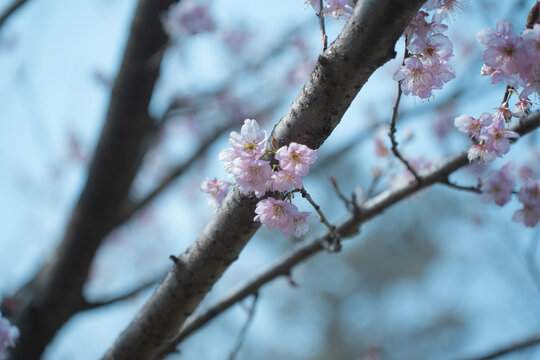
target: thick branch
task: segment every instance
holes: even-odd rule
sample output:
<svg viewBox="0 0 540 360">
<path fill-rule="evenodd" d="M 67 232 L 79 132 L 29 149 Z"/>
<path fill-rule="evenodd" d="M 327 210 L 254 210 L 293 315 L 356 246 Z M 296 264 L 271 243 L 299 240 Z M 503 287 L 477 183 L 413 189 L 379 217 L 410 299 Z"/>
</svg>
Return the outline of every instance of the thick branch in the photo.
<svg viewBox="0 0 540 360">
<path fill-rule="evenodd" d="M 171 343 L 162 354 L 162 356 L 175 351 L 177 345 L 190 335 L 205 325 L 214 318 L 250 295 L 258 292 L 262 286 L 283 275 L 289 275 L 293 267 L 301 263 L 308 258 L 324 250 L 329 242 L 333 241 L 331 232 L 324 235 L 309 243 L 303 244 L 292 250 L 259 274 L 226 295 L 207 310 L 200 314 L 196 314 L 191 316 Z M 467 153 L 462 153 L 449 160 L 437 168 L 422 174 L 423 183 L 416 183 L 394 190 L 389 190 L 369 201 L 356 212 L 351 214 L 348 218 L 343 220 L 337 228 L 337 232 L 342 239 L 356 235 L 361 225 L 378 214 L 405 198 L 446 178 L 452 173 L 468 164 Z M 540 112 L 536 112 L 519 120 L 512 128 L 523 136 L 540 126 Z M 540 342 L 540 338 L 535 338 L 536 342 Z M 491 358 L 479 358 L 479 360 Z"/>
<path fill-rule="evenodd" d="M 393 47 L 407 25 L 424 0 L 401 1 L 397 0 L 367 0 L 358 3 L 353 14 L 338 38 L 319 58 L 317 66 L 287 113 L 274 128 L 273 135 L 280 146 L 294 141 L 313 148 L 318 148 L 337 125 L 354 98 L 373 72 L 396 54 Z M 257 199 L 241 195 L 238 190 L 234 190 L 225 200 L 222 206 L 194 244 L 184 253 L 128 328 L 124 331 L 105 355 L 105 359 L 152 359 L 166 347 L 185 320 L 189 316 L 225 270 L 237 257 L 258 226 L 252 219 Z"/>
<path fill-rule="evenodd" d="M 148 107 L 159 72 L 160 50 L 167 42 L 159 17 L 175 0 L 140 0 L 134 16 L 123 60 L 112 91 L 105 123 L 90 167 L 87 181 L 70 219 L 62 241 L 51 261 L 42 268 L 36 277 L 15 294 L 16 312 L 12 317 L 22 333 L 11 359 L 34 359 L 38 357 L 57 331 L 83 304 L 82 291 L 95 252 L 113 225 L 121 204 L 125 202 L 131 185 L 150 141 L 147 137 L 152 133 L 153 123 L 148 113 Z"/>
</svg>

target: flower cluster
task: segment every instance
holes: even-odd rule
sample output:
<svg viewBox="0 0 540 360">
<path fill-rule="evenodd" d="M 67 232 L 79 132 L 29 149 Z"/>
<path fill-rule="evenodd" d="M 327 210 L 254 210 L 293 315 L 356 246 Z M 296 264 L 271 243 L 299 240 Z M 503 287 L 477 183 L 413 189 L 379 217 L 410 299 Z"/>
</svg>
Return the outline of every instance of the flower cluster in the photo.
<svg viewBox="0 0 540 360">
<path fill-rule="evenodd" d="M 441 89 L 449 81 L 455 77 L 454 71 L 448 62 L 453 55 L 452 43 L 447 36 L 442 33 L 449 28 L 443 22 L 449 18 L 455 11 L 463 6 L 463 2 L 455 0 L 430 0 L 424 4 L 423 9 L 419 11 L 404 31 L 408 53 L 403 64 L 394 75 L 393 79 L 401 82 L 401 89 L 406 96 L 410 94 L 423 98 L 431 98 L 433 89 Z M 434 11 L 429 22 L 427 20 L 430 10 Z"/>
<path fill-rule="evenodd" d="M 215 25 L 214 21 L 210 15 L 208 7 L 204 5 L 197 4 L 193 1 L 186 1 L 171 5 L 167 12 L 163 15 L 161 20 L 165 31 L 172 39 L 177 38 L 185 34 L 192 35 L 207 32 L 211 32 L 215 30 Z"/>
<path fill-rule="evenodd" d="M 510 161 L 503 166 L 500 170 L 494 171 L 490 171 L 487 176 L 482 182 L 482 192 L 481 201 L 488 202 L 494 201 L 497 205 L 502 206 L 509 202 L 512 196 L 515 192 L 514 189 L 516 182 L 515 168 L 514 164 Z M 523 223 L 525 226 L 532 227 L 536 225 L 540 220 L 540 181 L 534 179 L 530 176 L 525 175 L 522 186 L 517 192 L 517 197 L 524 207 L 513 214 L 514 221 Z"/>
<path fill-rule="evenodd" d="M 306 0 L 306 4 L 309 3 L 318 14 L 320 13 L 323 15 L 328 15 L 334 19 L 338 19 L 342 17 L 347 18 L 352 14 L 354 8 L 354 4 L 352 0 L 327 0 L 321 12 L 320 0 Z"/>
<path fill-rule="evenodd" d="M 511 140 L 519 138 L 519 133 L 505 129 L 506 119 L 505 113 L 501 111 L 496 111 L 494 115 L 487 113 L 483 113 L 477 119 L 465 114 L 460 116 L 455 119 L 454 123 L 458 130 L 464 133 L 475 143 L 469 150 L 468 157 L 470 162 L 476 161 L 486 163 L 493 161 L 497 157 L 501 157 L 508 152 L 510 148 Z"/>
<path fill-rule="evenodd" d="M 293 190 L 303 188 L 302 178 L 308 174 L 310 166 L 314 163 L 317 157 L 317 152 L 304 145 L 293 142 L 274 151 L 266 148 L 267 136 L 265 131 L 260 131 L 258 123 L 254 120 L 246 119 L 239 133 L 233 131 L 230 135 L 229 143 L 231 147 L 222 151 L 218 158 L 225 162 L 225 170 L 235 179 L 240 191 L 246 195 L 253 192 L 258 199 L 268 191 L 284 193 Z M 299 212 L 295 205 L 289 202 L 269 197 L 257 203 L 255 220 L 271 228 L 279 228 L 287 236 L 293 235 L 300 236 L 307 231 L 307 222 L 318 218 L 306 212 Z M 211 203 L 218 204 L 224 199 L 231 183 L 215 179 L 204 181 L 201 185 L 201 190 L 212 195 Z M 270 160 L 265 160 L 265 156 L 273 154 L 277 164 L 271 165 Z"/>
<path fill-rule="evenodd" d="M 538 93 L 540 89 L 540 24 L 536 24 L 530 29 L 525 29 L 521 35 L 521 37 L 514 33 L 512 26 L 509 22 L 502 20 L 498 20 L 495 30 L 489 29 L 483 29 L 477 34 L 476 38 L 483 48 L 482 58 L 484 62 L 481 73 L 485 76 L 490 76 L 493 84 L 499 82 L 504 81 L 509 85 L 516 89 L 523 88 L 519 95 L 522 101 L 527 101 L 529 96 L 533 93 Z"/>
<path fill-rule="evenodd" d="M 15 346 L 15 342 L 19 336 L 19 331 L 17 327 L 11 325 L 9 321 L 3 317 L 0 312 L 0 360 L 7 359 L 9 354 L 7 348 Z"/>
</svg>

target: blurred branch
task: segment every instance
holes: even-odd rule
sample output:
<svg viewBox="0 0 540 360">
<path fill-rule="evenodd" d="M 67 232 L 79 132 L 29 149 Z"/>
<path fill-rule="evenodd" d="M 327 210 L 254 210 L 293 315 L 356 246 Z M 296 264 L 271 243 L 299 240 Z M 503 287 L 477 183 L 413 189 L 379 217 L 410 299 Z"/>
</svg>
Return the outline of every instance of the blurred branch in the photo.
<svg viewBox="0 0 540 360">
<path fill-rule="evenodd" d="M 536 345 L 540 343 L 540 335 L 537 334 L 531 337 L 496 350 L 481 356 L 465 358 L 460 360 L 489 360 L 497 358 L 507 354 L 522 350 L 529 347 Z"/>
<path fill-rule="evenodd" d="M 229 360 L 233 360 L 235 359 L 243 344 L 247 335 L 247 333 L 252 322 L 253 321 L 256 307 L 259 298 L 258 293 L 253 293 L 253 300 L 251 305 L 248 310 L 248 316 L 244 325 L 241 330 L 240 334 L 239 334 L 237 342 L 229 357 Z"/>
<path fill-rule="evenodd" d="M 394 46 L 406 26 L 422 4 L 423 0 L 402 1 L 398 0 L 367 0 L 358 3 L 340 35 L 318 59 L 316 67 L 288 111 L 274 128 L 272 134 L 278 145 L 282 146 L 294 141 L 316 150 L 328 138 L 360 90 L 374 71 L 395 56 Z M 222 274 L 237 258 L 240 252 L 261 224 L 253 222 L 253 215 L 258 198 L 242 195 L 236 187 L 225 199 L 214 217 L 207 225 L 199 237 L 178 260 L 126 330 L 120 335 L 105 356 L 105 360 L 136 359 L 151 359 L 161 353 Z"/>
<path fill-rule="evenodd" d="M 127 300 L 133 297 L 155 285 L 163 278 L 161 277 L 144 282 L 131 290 L 123 294 L 106 300 L 88 301 L 84 300 L 81 309 L 82 311 L 94 309 L 114 304 L 123 301 Z"/>
<path fill-rule="evenodd" d="M 114 225 L 114 220 L 125 201 L 132 183 L 139 169 L 149 145 L 148 136 L 152 134 L 154 123 L 147 111 L 160 70 L 160 57 L 154 56 L 169 40 L 163 31 L 160 16 L 175 0 L 139 0 L 133 18 L 122 61 L 111 93 L 105 121 L 88 173 L 88 177 L 81 194 L 72 212 L 62 240 L 49 262 L 44 265 L 34 277 L 15 294 L 16 312 L 10 316 L 19 329 L 21 336 L 11 354 L 11 359 L 25 360 L 38 358 L 63 324 L 79 310 L 82 301 L 83 288 L 88 276 L 89 269 L 97 250 Z"/>
<path fill-rule="evenodd" d="M 266 269 L 243 285 L 232 291 L 207 310 L 200 314 L 196 314 L 191 316 L 171 343 L 161 355 L 162 356 L 175 351 L 176 346 L 189 336 L 214 318 L 251 294 L 258 292 L 263 286 L 280 276 L 289 275 L 293 267 L 315 254 L 325 249 L 328 243 L 332 241 L 332 233 L 328 233 L 311 242 L 303 244 L 292 250 Z M 469 165 L 466 151 L 448 160 L 436 169 L 421 174 L 423 179 L 422 183 L 416 183 L 397 189 L 391 189 L 366 202 L 358 211 L 349 215 L 337 228 L 337 232 L 342 240 L 356 235 L 361 225 L 407 197 L 416 193 L 447 178 L 450 174 L 463 167 Z M 525 135 L 540 126 L 540 110 L 522 118 L 511 127 L 513 131 L 517 131 L 521 135 Z M 537 341 L 540 342 L 540 336 Z"/>
<path fill-rule="evenodd" d="M 0 30 L 4 24 L 9 17 L 18 10 L 21 6 L 25 4 L 29 0 L 14 0 L 4 11 L 4 12 L 0 14 Z"/>
</svg>

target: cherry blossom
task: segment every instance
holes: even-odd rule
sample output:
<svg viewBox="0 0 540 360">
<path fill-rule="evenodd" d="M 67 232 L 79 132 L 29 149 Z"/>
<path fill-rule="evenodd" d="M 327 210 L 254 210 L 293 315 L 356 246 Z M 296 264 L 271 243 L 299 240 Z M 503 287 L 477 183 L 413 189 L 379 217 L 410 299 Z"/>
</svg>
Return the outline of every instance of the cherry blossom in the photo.
<svg viewBox="0 0 540 360">
<path fill-rule="evenodd" d="M 256 120 L 245 119 L 243 126 L 241 128 L 241 133 L 233 132 L 230 133 L 229 143 L 231 148 L 223 150 L 219 155 L 219 159 L 225 161 L 225 170 L 232 173 L 234 161 L 240 158 L 256 160 L 264 154 L 267 139 L 265 131 L 259 131 L 259 126 Z"/>
<path fill-rule="evenodd" d="M 308 175 L 310 165 L 314 163 L 317 157 L 317 150 L 313 150 L 304 145 L 292 142 L 288 146 L 284 146 L 277 150 L 274 158 L 279 161 L 280 168 L 293 174 L 302 177 Z"/>
<path fill-rule="evenodd" d="M 291 233 L 293 223 L 293 219 L 298 213 L 296 206 L 289 202 L 281 200 L 277 200 L 269 196 L 267 199 L 262 200 L 257 203 L 255 211 L 256 215 L 254 220 L 270 228 L 278 228 L 284 233 Z"/>
<path fill-rule="evenodd" d="M 327 14 L 334 19 L 338 19 L 342 17 L 347 17 L 351 15 L 354 9 L 354 5 L 352 0 L 326 0 L 326 6 L 322 9 L 322 14 Z"/>
<path fill-rule="evenodd" d="M 302 181 L 302 177 L 299 176 L 286 171 L 277 171 L 272 173 L 271 180 L 271 184 L 270 186 L 273 191 L 283 192 L 288 191 L 292 189 L 301 189 L 303 186 Z"/>
<path fill-rule="evenodd" d="M 253 191 L 257 197 L 261 197 L 269 189 L 272 170 L 269 161 L 261 160 L 255 160 L 248 158 L 238 158 L 234 161 L 231 173 L 235 178 L 239 186 L 241 192 L 246 195 L 250 192 Z"/>
<path fill-rule="evenodd" d="M 497 205 L 502 206 L 511 200 L 513 190 L 515 185 L 514 176 L 512 173 L 514 166 L 512 162 L 510 161 L 497 171 L 490 171 L 482 184 L 482 193 L 481 200 L 486 203 L 489 202 L 494 201 Z"/>
<path fill-rule="evenodd" d="M 182 1 L 184 2 L 172 4 L 167 13 L 163 16 L 161 20 L 166 33 L 172 38 L 177 38 L 185 34 L 192 35 L 207 32 L 211 32 L 215 30 L 215 25 L 213 20 L 209 13 L 208 6 L 197 4 L 193 1 Z"/>
<path fill-rule="evenodd" d="M 415 57 L 410 57 L 404 60 L 404 65 L 394 74 L 393 79 L 397 81 L 402 81 L 401 87 L 403 94 L 407 95 L 411 94 L 423 98 L 430 98 L 432 95 L 432 89 L 434 88 L 435 80 L 431 71 L 429 71 L 419 59 Z"/>
<path fill-rule="evenodd" d="M 216 206 L 220 204 L 226 196 L 228 192 L 228 188 L 230 183 L 226 181 L 215 179 L 207 180 L 201 183 L 201 191 L 209 194 L 212 196 L 208 201 L 211 206 Z"/>
<path fill-rule="evenodd" d="M 309 212 L 298 212 L 293 218 L 292 226 L 284 232 L 284 236 L 289 237 L 291 232 L 295 237 L 301 237 L 309 231 L 309 227 L 308 222 L 315 222 L 320 221 L 320 218 L 316 215 Z"/>
<path fill-rule="evenodd" d="M 19 336 L 19 331 L 17 327 L 11 325 L 9 321 L 5 318 L 1 316 L 3 315 L 0 312 L 0 360 L 7 359 L 9 355 L 8 350 L 9 347 L 14 347 L 15 343 Z"/>
</svg>

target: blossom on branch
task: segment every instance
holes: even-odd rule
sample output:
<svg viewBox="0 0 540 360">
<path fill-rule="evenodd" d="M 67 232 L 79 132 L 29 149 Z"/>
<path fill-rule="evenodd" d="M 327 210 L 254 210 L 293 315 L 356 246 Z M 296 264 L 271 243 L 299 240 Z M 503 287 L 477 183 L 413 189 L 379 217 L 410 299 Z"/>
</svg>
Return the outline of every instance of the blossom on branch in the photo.
<svg viewBox="0 0 540 360">
<path fill-rule="evenodd" d="M 481 200 L 487 203 L 493 201 L 501 207 L 511 200 L 513 190 L 515 185 L 514 176 L 512 173 L 514 166 L 512 162 L 510 161 L 497 171 L 490 171 L 482 184 L 482 191 Z"/>
<path fill-rule="evenodd" d="M 9 354 L 7 349 L 10 347 L 14 347 L 15 343 L 19 336 L 19 331 L 17 327 L 11 325 L 9 321 L 5 318 L 1 316 L 3 315 L 0 312 L 0 360 L 4 360 L 8 358 Z"/>
<path fill-rule="evenodd" d="M 209 194 L 213 197 L 208 201 L 211 206 L 216 206 L 220 204 L 226 196 L 228 192 L 228 188 L 230 184 L 226 181 L 215 179 L 207 180 L 201 183 L 201 191 Z"/>
<path fill-rule="evenodd" d="M 288 146 L 284 146 L 277 150 L 274 158 L 279 161 L 280 168 L 292 174 L 302 177 L 308 175 L 310 165 L 316 161 L 317 155 L 317 150 L 313 150 L 304 145 L 293 142 Z"/>
</svg>

